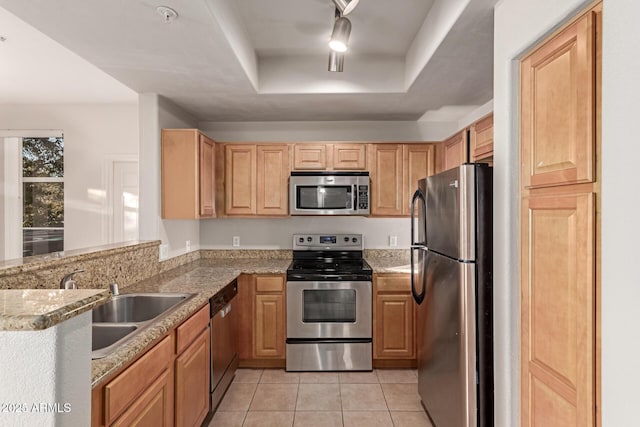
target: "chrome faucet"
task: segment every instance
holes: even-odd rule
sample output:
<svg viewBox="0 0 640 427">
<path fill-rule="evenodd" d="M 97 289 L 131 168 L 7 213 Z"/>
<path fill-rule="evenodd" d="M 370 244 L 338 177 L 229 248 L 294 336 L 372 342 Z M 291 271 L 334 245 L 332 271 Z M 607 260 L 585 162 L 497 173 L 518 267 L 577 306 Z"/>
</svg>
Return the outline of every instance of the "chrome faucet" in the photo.
<svg viewBox="0 0 640 427">
<path fill-rule="evenodd" d="M 75 281 L 73 277 L 76 273 L 80 273 L 85 271 L 83 269 L 79 269 L 67 274 L 66 274 L 63 278 L 60 283 L 60 289 L 77 289 L 77 286 Z"/>
</svg>

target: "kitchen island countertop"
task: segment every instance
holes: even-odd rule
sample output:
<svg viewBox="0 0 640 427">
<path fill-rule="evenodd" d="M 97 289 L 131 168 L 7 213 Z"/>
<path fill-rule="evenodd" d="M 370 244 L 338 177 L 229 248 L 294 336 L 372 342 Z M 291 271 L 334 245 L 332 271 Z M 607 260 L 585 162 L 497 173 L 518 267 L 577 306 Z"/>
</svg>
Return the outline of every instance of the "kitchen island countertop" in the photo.
<svg viewBox="0 0 640 427">
<path fill-rule="evenodd" d="M 43 330 L 59 324 L 106 302 L 110 299 L 110 291 L 103 289 L 86 289 L 70 290 L 48 289 L 12 289 L 10 290 L 0 290 L 0 331 L 32 331 Z"/>
</svg>

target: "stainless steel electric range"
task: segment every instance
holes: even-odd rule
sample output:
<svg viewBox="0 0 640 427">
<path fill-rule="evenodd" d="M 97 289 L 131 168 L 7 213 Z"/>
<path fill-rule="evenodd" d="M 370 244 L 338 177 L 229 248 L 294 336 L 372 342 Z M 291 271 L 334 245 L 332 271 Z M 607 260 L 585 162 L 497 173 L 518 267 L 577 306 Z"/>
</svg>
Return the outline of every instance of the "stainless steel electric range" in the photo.
<svg viewBox="0 0 640 427">
<path fill-rule="evenodd" d="M 363 258 L 363 237 L 358 234 L 306 234 L 293 236 L 293 260 L 287 272 L 287 316 L 286 371 L 370 371 L 372 367 L 372 270 Z"/>
</svg>

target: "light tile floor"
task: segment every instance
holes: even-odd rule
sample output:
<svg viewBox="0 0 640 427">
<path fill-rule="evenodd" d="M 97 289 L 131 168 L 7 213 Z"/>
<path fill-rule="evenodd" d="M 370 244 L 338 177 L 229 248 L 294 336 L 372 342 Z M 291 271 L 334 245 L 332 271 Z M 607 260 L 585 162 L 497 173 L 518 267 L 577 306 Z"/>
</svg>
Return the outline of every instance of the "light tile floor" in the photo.
<svg viewBox="0 0 640 427">
<path fill-rule="evenodd" d="M 421 405 L 417 390 L 417 372 L 410 369 L 378 369 L 371 372 L 317 373 L 288 373 L 281 369 L 239 369 L 216 413 L 208 427 L 360 427 L 432 427 Z"/>
</svg>

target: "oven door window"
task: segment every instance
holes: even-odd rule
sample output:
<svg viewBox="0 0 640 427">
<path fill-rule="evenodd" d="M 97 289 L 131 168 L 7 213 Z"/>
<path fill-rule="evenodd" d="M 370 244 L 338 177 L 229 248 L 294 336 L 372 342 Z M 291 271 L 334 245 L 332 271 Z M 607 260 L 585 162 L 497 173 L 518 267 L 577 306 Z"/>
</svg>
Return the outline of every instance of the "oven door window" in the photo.
<svg viewBox="0 0 640 427">
<path fill-rule="evenodd" d="M 352 209 L 352 186 L 348 185 L 344 185 L 320 186 L 316 185 L 312 186 L 302 186 L 298 185 L 296 188 L 296 209 Z"/>
<path fill-rule="evenodd" d="M 352 289 L 343 289 L 339 290 L 303 290 L 303 322 L 308 323 L 325 323 L 329 322 L 336 323 L 355 323 L 356 319 L 356 290 Z"/>
</svg>

